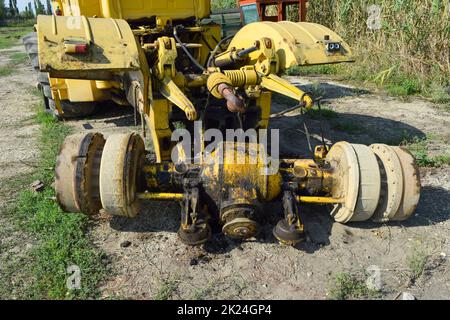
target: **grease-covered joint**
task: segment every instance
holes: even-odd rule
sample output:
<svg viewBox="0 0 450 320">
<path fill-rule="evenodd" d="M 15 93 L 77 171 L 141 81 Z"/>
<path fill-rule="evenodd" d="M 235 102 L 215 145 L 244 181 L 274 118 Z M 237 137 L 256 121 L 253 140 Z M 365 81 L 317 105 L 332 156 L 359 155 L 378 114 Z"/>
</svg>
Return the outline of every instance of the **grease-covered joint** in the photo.
<svg viewBox="0 0 450 320">
<path fill-rule="evenodd" d="M 218 72 L 212 74 L 208 77 L 207 84 L 208 89 L 215 98 L 220 99 L 227 99 L 227 107 L 229 111 L 235 113 L 240 112 L 242 113 L 246 111 L 245 104 L 242 98 L 236 95 L 232 82 L 229 77 L 222 73 Z"/>
<path fill-rule="evenodd" d="M 236 95 L 234 89 L 230 86 L 227 84 L 223 83 L 218 86 L 218 89 L 222 97 L 226 100 L 227 100 L 227 107 L 230 112 L 237 113 L 242 113 L 246 112 L 245 103 L 242 98 Z"/>
</svg>

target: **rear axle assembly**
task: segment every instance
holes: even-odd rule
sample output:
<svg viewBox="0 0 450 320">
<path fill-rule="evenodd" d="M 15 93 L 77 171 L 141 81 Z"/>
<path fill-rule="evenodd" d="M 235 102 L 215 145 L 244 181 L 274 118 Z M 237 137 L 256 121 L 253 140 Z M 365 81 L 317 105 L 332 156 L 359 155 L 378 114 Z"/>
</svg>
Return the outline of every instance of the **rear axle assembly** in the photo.
<svg viewBox="0 0 450 320">
<path fill-rule="evenodd" d="M 80 212 L 90 215 L 97 214 L 102 210 L 113 215 L 133 218 L 139 215 L 143 201 L 181 201 L 179 237 L 187 245 L 197 245 L 205 242 L 212 236 L 212 223 L 221 224 L 224 235 L 236 239 L 246 239 L 254 237 L 258 234 L 263 213 L 262 204 L 280 199 L 282 201 L 283 217 L 273 229 L 273 234 L 279 242 L 288 245 L 294 245 L 304 240 L 304 229 L 299 210 L 299 204 L 329 205 L 331 209 L 330 214 L 339 223 L 371 220 L 377 222 L 404 221 L 414 213 L 420 197 L 420 180 L 418 171 L 411 154 L 402 148 L 378 144 L 368 146 L 339 142 L 329 150 L 317 146 L 315 159 L 281 159 L 278 172 L 271 174 L 262 174 L 267 165 L 258 157 L 252 159 L 252 150 L 258 150 L 259 144 L 225 142 L 210 157 L 210 161 L 199 164 L 192 164 L 187 161 L 154 163 L 148 159 L 142 138 L 136 134 L 118 134 L 110 136 L 106 141 L 102 134 L 90 134 L 68 137 L 62 147 L 57 161 L 56 188 L 58 204 L 67 212 Z M 240 157 L 246 161 L 238 163 L 219 150 L 234 149 L 233 157 Z"/>
</svg>

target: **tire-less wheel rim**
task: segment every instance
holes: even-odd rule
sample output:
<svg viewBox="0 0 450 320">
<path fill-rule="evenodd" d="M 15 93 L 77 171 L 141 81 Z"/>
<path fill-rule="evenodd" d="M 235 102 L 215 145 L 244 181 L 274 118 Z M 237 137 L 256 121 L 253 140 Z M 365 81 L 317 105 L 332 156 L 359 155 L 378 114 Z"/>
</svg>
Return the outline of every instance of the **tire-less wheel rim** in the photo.
<svg viewBox="0 0 450 320">
<path fill-rule="evenodd" d="M 105 141 L 102 135 L 98 133 L 94 134 L 89 134 L 69 136 L 63 143 L 57 159 L 55 174 L 55 188 L 57 201 L 62 209 L 66 212 L 80 212 L 90 215 L 97 214 L 101 208 L 99 189 L 99 182 L 100 160 L 102 154 Z"/>
<path fill-rule="evenodd" d="M 140 202 L 137 198 L 137 193 L 140 183 L 140 171 L 145 158 L 145 148 L 143 140 L 139 135 L 133 134 L 119 134 L 108 137 L 104 150 L 101 162 L 100 171 L 100 193 L 102 205 L 106 212 L 114 215 L 132 218 L 137 216 L 140 210 Z"/>
<path fill-rule="evenodd" d="M 333 169 L 334 181 L 331 193 L 334 198 L 344 199 L 343 203 L 335 205 L 332 210 L 331 215 L 337 222 L 346 223 L 353 217 L 358 198 L 360 175 L 357 155 L 350 143 L 344 142 L 339 142 L 333 146 L 328 154 L 326 159 Z"/>
<path fill-rule="evenodd" d="M 413 157 L 410 152 L 403 148 L 399 147 L 392 147 L 392 148 L 399 158 L 401 164 L 403 175 L 403 186 L 404 184 L 402 200 L 398 211 L 391 220 L 394 221 L 403 221 L 407 219 L 416 211 L 420 198 L 421 186 L 420 177 L 420 173 L 418 168 Z"/>
<path fill-rule="evenodd" d="M 360 176 L 358 198 L 354 214 L 350 221 L 365 221 L 371 218 L 374 214 L 379 202 L 381 189 L 381 178 L 380 171 L 376 157 L 370 148 L 364 145 L 352 144 L 352 146 L 357 154 Z"/>
<path fill-rule="evenodd" d="M 401 164 L 399 158 L 392 148 L 392 147 L 382 144 L 375 144 L 371 146 L 372 151 L 376 154 L 379 163 L 382 180 L 382 188 L 379 206 L 371 219 L 376 222 L 386 222 L 391 220 L 395 215 L 399 209 L 402 200 L 403 192 L 403 174 Z"/>
</svg>

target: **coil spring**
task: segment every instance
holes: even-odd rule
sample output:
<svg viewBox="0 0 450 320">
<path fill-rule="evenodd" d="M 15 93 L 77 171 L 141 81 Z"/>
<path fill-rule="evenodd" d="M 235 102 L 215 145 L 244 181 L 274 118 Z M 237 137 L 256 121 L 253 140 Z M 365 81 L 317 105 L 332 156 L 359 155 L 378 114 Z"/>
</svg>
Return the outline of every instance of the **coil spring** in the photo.
<svg viewBox="0 0 450 320">
<path fill-rule="evenodd" d="M 246 83 L 246 75 L 243 71 L 239 70 L 225 70 L 224 73 L 231 81 L 234 87 L 241 87 L 245 85 Z"/>
</svg>

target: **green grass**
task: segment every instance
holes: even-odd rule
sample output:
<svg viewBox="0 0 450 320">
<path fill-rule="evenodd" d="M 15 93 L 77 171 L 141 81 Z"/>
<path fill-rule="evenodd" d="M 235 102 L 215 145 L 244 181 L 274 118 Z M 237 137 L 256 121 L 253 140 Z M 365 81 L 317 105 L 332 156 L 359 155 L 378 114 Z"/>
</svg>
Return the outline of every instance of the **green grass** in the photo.
<svg viewBox="0 0 450 320">
<path fill-rule="evenodd" d="M 24 52 L 17 52 L 12 54 L 11 53 L 10 58 L 11 62 L 16 65 L 22 64 L 27 62 L 29 58 L 28 59 L 28 55 Z"/>
<path fill-rule="evenodd" d="M 442 86 L 438 84 L 440 83 L 431 82 L 430 86 L 429 87 L 429 93 L 431 97 L 432 102 L 439 104 L 445 105 L 446 111 L 450 112 L 450 86 L 446 88 Z"/>
<path fill-rule="evenodd" d="M 21 52 L 18 52 L 14 53 L 9 56 L 10 60 L 6 65 L 0 66 L 0 77 L 5 77 L 9 76 L 13 74 L 16 67 L 23 64 L 28 62 L 28 55 L 25 53 Z"/>
<path fill-rule="evenodd" d="M 415 248 L 413 251 L 407 258 L 407 264 L 411 274 L 410 275 L 412 281 L 416 281 L 422 275 L 425 270 L 426 264 L 428 260 L 428 256 L 424 250 Z"/>
<path fill-rule="evenodd" d="M 156 294 L 154 299 L 157 300 L 169 300 L 177 290 L 178 289 L 179 281 L 178 279 L 168 279 L 163 282 L 163 283 Z"/>
<path fill-rule="evenodd" d="M 421 1 L 409 0 L 385 0 L 381 1 L 351 0 L 317 0 L 309 2 L 307 21 L 314 22 L 327 26 L 341 36 L 351 46 L 356 62 L 352 64 L 342 64 L 339 73 L 352 79 L 366 81 L 385 88 L 390 95 L 403 96 L 419 94 L 440 101 L 448 99 L 442 90 L 450 86 L 450 50 L 450 2 L 440 0 Z M 380 19 L 368 14 L 368 6 L 374 3 L 380 7 L 381 11 Z M 368 21 L 380 21 L 380 26 L 374 29 L 368 28 Z"/>
<path fill-rule="evenodd" d="M 199 288 L 195 290 L 193 295 L 192 300 L 203 300 L 208 299 L 208 298 L 211 294 L 214 288 L 214 283 L 213 281 L 209 281 L 207 285 L 205 287 Z"/>
<path fill-rule="evenodd" d="M 103 255 L 94 248 L 85 233 L 89 223 L 88 218 L 80 214 L 67 214 L 62 211 L 54 200 L 54 191 L 51 186 L 54 180 L 54 171 L 56 156 L 62 141 L 70 132 L 69 127 L 62 122 L 58 122 L 45 113 L 40 112 L 37 117 L 40 128 L 39 144 L 40 148 L 40 158 L 36 173 L 28 178 L 28 184 L 35 180 L 40 180 L 47 186 L 41 194 L 24 188 L 19 194 L 15 205 L 9 210 L 10 214 L 17 222 L 18 226 L 36 239 L 37 243 L 30 251 L 26 258 L 12 262 L 8 269 L 21 270 L 21 282 L 15 285 L 22 285 L 26 288 L 9 288 L 21 293 L 23 298 L 42 299 L 76 299 L 93 298 L 97 296 L 97 287 L 99 283 L 106 275 L 106 269 L 103 262 Z M 67 267 L 77 265 L 81 270 L 81 290 L 71 290 L 66 287 L 67 276 Z M 14 274 L 10 276 L 16 279 L 17 275 Z"/>
<path fill-rule="evenodd" d="M 326 75 L 332 74 L 336 74 L 339 72 L 338 67 L 337 65 L 315 65 L 313 66 L 295 66 L 290 68 L 286 70 L 286 75 L 291 76 L 298 76 L 313 75 L 328 74 Z"/>
<path fill-rule="evenodd" d="M 329 290 L 329 298 L 335 300 L 340 300 L 367 299 L 374 298 L 378 296 L 379 292 L 368 288 L 362 276 L 345 272 L 335 275 Z"/>
<path fill-rule="evenodd" d="M 401 78 L 390 80 L 385 84 L 388 94 L 392 96 L 408 96 L 420 93 L 422 91 L 420 81 L 417 79 L 412 78 L 400 77 Z"/>
<path fill-rule="evenodd" d="M 16 45 L 20 45 L 20 39 L 24 36 L 29 33 L 33 31 L 32 27 L 28 26 L 26 27 L 0 27 L 0 49 L 6 49 L 12 47 Z"/>
<path fill-rule="evenodd" d="M 403 141 L 402 144 L 405 147 L 412 153 L 416 160 L 418 165 L 421 167 L 433 167 L 437 168 L 441 167 L 445 165 L 450 165 L 450 156 L 444 155 L 439 155 L 431 156 L 429 151 L 428 144 L 429 143 L 427 139 L 423 139 L 415 137 L 410 140 Z"/>
<path fill-rule="evenodd" d="M 329 120 L 338 118 L 338 113 L 333 110 L 326 108 L 322 106 L 320 111 L 317 106 L 316 106 L 307 112 L 307 113 L 312 119 L 317 120 L 323 118 L 327 119 Z"/>
<path fill-rule="evenodd" d="M 13 70 L 13 66 L 8 64 L 9 65 L 1 66 L 0 69 L 0 77 L 6 77 L 12 75 L 14 68 Z"/>
</svg>

